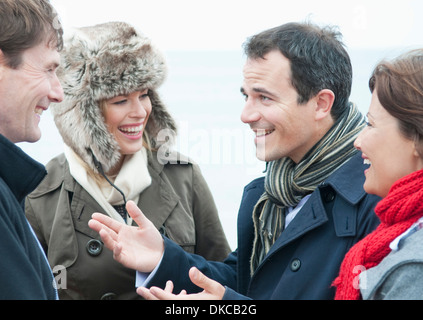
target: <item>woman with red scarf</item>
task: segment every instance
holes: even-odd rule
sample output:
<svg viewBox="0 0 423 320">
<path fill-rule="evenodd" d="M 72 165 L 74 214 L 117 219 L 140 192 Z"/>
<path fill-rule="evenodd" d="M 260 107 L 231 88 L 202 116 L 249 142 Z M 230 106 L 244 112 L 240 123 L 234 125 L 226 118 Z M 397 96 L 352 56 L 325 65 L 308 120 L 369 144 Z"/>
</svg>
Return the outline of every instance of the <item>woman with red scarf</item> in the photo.
<svg viewBox="0 0 423 320">
<path fill-rule="evenodd" d="M 409 52 L 390 62 L 381 62 L 375 69 L 369 83 L 373 95 L 368 115 L 368 125 L 355 140 L 355 147 L 362 152 L 363 161 L 371 166 L 365 171 L 366 179 L 363 187 L 367 193 L 379 195 L 383 198 L 374 209 L 381 222 L 377 229 L 355 245 L 347 254 L 341 266 L 339 275 L 334 282 L 336 289 L 335 299 L 342 300 L 377 299 L 423 299 L 423 230 L 420 230 L 423 225 L 423 155 L 423 48 Z"/>
</svg>

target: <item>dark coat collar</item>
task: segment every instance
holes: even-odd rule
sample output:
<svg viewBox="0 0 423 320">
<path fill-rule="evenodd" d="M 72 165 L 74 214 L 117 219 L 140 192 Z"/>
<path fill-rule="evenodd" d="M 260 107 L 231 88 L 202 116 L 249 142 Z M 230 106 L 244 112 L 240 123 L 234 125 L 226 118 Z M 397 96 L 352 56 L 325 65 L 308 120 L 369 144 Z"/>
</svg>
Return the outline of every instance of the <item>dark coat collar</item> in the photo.
<svg viewBox="0 0 423 320">
<path fill-rule="evenodd" d="M 364 170 L 369 166 L 363 164 L 363 160 L 360 152 L 355 155 L 345 164 L 341 168 L 336 171 L 329 177 L 325 183 L 333 188 L 337 194 L 341 195 L 348 202 L 353 205 L 357 204 L 366 194 L 366 193 L 363 187 L 365 180 Z M 360 174 L 360 169 L 362 171 Z"/>
<path fill-rule="evenodd" d="M 46 175 L 46 171 L 44 166 L 30 157 L 22 150 L 2 135 L 0 135 L 0 177 L 4 180 L 19 202 L 23 201 L 28 194 L 33 191 Z"/>
</svg>

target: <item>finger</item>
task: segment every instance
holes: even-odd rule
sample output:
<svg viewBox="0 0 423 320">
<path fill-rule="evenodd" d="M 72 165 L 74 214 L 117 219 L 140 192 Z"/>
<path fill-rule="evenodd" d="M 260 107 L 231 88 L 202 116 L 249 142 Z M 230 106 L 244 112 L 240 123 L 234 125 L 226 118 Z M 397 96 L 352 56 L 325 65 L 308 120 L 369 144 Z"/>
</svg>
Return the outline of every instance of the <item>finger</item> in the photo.
<svg viewBox="0 0 423 320">
<path fill-rule="evenodd" d="M 145 216 L 135 203 L 132 201 L 128 201 L 126 205 L 127 212 L 140 228 L 144 227 L 145 226 L 150 222 Z"/>
<path fill-rule="evenodd" d="M 170 292 L 168 292 L 160 288 L 156 287 L 151 287 L 150 289 L 150 293 L 156 297 L 156 299 L 161 300 L 172 300 L 183 299 L 183 297 L 181 297 L 177 296 Z"/>
<path fill-rule="evenodd" d="M 104 214 L 100 213 L 93 213 L 92 216 L 92 220 L 96 221 L 100 224 L 112 230 L 117 233 L 119 233 L 120 229 L 125 225 L 121 223 Z M 98 228 L 98 224 L 93 223 L 93 226 Z"/>
<path fill-rule="evenodd" d="M 119 262 L 121 261 L 120 257 L 121 251 L 122 253 L 122 248 L 121 244 L 120 244 L 116 242 L 115 241 L 115 245 L 113 251 L 113 258 Z"/>
<path fill-rule="evenodd" d="M 166 285 L 164 290 L 170 293 L 172 293 L 174 288 L 173 282 L 169 280 L 169 281 L 166 282 Z"/>
<path fill-rule="evenodd" d="M 103 224 L 96 220 L 91 219 L 90 221 L 89 219 L 88 225 L 90 228 L 99 233 L 100 233 L 101 230 L 103 230 L 110 234 L 111 237 L 116 240 L 117 236 L 116 232 L 114 232 L 114 231 Z"/>
<path fill-rule="evenodd" d="M 98 233 L 99 233 L 102 228 L 104 225 L 96 220 L 92 219 L 90 221 L 89 219 L 88 225 L 90 228 Z"/>
<path fill-rule="evenodd" d="M 189 271 L 189 276 L 192 282 L 199 287 L 203 289 L 207 292 L 218 297 L 223 297 L 224 291 L 225 290 L 223 286 L 219 283 L 211 279 L 206 276 L 196 268 L 192 267 Z"/>
<path fill-rule="evenodd" d="M 116 244 L 116 242 L 110 234 L 109 232 L 104 229 L 101 229 L 99 232 L 101 239 L 105 246 L 110 250 L 114 251 Z"/>
<path fill-rule="evenodd" d="M 137 291 L 137 293 L 145 299 L 148 300 L 158 300 L 158 298 L 152 294 L 151 294 L 150 290 L 144 287 L 138 287 L 136 291 Z"/>
</svg>

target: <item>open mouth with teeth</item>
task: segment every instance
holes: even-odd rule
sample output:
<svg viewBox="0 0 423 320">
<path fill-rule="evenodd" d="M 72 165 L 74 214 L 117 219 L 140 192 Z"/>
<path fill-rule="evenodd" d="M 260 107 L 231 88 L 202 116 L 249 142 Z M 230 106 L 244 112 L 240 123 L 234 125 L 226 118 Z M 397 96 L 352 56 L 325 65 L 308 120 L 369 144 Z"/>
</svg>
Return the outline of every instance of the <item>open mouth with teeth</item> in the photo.
<svg viewBox="0 0 423 320">
<path fill-rule="evenodd" d="M 134 136 L 135 137 L 141 134 L 143 129 L 143 125 L 138 125 L 140 126 L 130 127 L 118 127 L 119 131 L 126 135 L 130 136 Z"/>
<path fill-rule="evenodd" d="M 41 116 L 44 111 L 44 109 L 40 107 L 36 107 L 34 112 L 36 112 L 34 113 L 38 115 Z"/>
<path fill-rule="evenodd" d="M 256 131 L 256 137 L 261 137 L 266 136 L 274 132 L 276 130 L 272 129 L 274 130 L 268 130 L 260 129 Z"/>
<path fill-rule="evenodd" d="M 363 162 L 365 165 L 371 165 L 371 161 L 368 159 L 364 159 Z"/>
</svg>

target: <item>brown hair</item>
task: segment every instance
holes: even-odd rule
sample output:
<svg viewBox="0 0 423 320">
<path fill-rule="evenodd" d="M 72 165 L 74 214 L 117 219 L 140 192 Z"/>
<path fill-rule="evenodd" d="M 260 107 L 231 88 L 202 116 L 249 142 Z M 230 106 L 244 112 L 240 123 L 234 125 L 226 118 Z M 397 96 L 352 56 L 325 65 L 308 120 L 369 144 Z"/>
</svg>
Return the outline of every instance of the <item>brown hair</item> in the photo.
<svg viewBox="0 0 423 320">
<path fill-rule="evenodd" d="M 416 49 L 408 52 L 391 61 L 383 61 L 376 66 L 369 81 L 369 86 L 372 93 L 376 88 L 378 98 L 381 104 L 387 111 L 390 114 L 398 120 L 401 133 L 407 138 L 415 141 L 417 151 L 423 158 L 423 49 Z"/>
<path fill-rule="evenodd" d="M 63 30 L 56 12 L 48 0 L 0 0 L 0 51 L 4 54 L 5 60 L 8 66 L 16 69 L 22 61 L 22 53 L 26 50 L 35 46 L 45 41 L 48 46 L 55 47 L 60 52 L 63 46 Z"/>
</svg>

